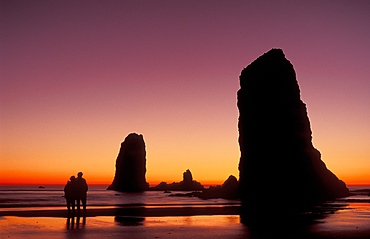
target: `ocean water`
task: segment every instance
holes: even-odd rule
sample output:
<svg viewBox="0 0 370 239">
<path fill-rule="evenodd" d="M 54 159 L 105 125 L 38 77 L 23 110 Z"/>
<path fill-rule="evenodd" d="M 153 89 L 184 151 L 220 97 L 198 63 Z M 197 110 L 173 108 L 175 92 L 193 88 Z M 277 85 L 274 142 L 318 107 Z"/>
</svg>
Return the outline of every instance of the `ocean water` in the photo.
<svg viewBox="0 0 370 239">
<path fill-rule="evenodd" d="M 240 200 L 212 199 L 206 200 L 195 197 L 170 197 L 169 194 L 162 191 L 148 191 L 137 193 L 128 193 L 106 190 L 109 185 L 89 185 L 89 189 L 87 193 L 87 205 L 89 208 L 96 207 L 108 207 L 137 205 L 150 206 L 155 206 L 192 205 L 196 206 L 198 205 L 239 204 Z M 0 185 L 0 210 L 8 208 L 43 207 L 65 207 L 66 204 L 64 196 L 64 185 L 45 185 L 43 189 L 35 185 Z M 185 192 L 172 191 L 171 194 L 180 193 L 187 193 Z"/>
<path fill-rule="evenodd" d="M 368 186 L 349 186 L 351 196 L 329 203 L 328 207 L 319 208 L 316 212 L 289 217 L 282 217 L 274 211 L 276 204 L 267 205 L 271 210 L 271 214 L 261 214 L 263 220 L 259 220 L 257 224 L 250 224 L 242 222 L 240 215 L 173 216 L 137 218 L 133 221 L 123 217 L 109 216 L 83 217 L 76 216 L 72 217 L 46 217 L 0 216 L 0 238 L 100 238 L 104 237 L 115 238 L 189 238 L 193 239 L 198 238 L 202 239 L 211 238 L 283 238 L 349 238 L 366 239 L 370 238 L 370 185 Z M 224 205 L 240 205 L 240 200 L 211 199 L 205 200 L 194 197 L 172 197 L 162 191 L 150 191 L 139 193 L 125 193 L 107 190 L 107 186 L 89 185 L 87 208 L 111 208 L 136 205 L 141 205 L 145 207 L 196 207 L 200 205 L 208 207 L 218 207 Z M 45 189 L 30 185 L 0 185 L 0 212 L 15 211 L 50 210 L 66 210 L 63 188 L 63 185 L 45 185 Z M 302 219 L 302 215 L 306 216 L 306 221 Z M 186 193 L 173 191 L 172 193 Z M 276 216 L 280 219 L 275 222 Z M 301 219 L 297 223 L 295 219 Z"/>
<path fill-rule="evenodd" d="M 224 205 L 228 204 L 235 205 L 241 204 L 239 200 L 215 199 L 200 199 L 196 197 L 170 197 L 169 194 L 162 191 L 149 191 L 137 193 L 126 193 L 109 190 L 106 190 L 107 185 L 90 185 L 87 197 L 87 205 L 89 208 L 96 207 L 109 207 L 137 205 L 149 206 L 180 206 L 185 205 L 189 206 L 206 205 Z M 47 185 L 42 188 L 35 185 L 0 185 L 0 210 L 5 210 L 8 208 L 28 208 L 51 207 L 65 207 L 64 189 L 64 185 Z M 370 185 L 366 186 L 348 186 L 352 195 L 348 197 L 339 199 L 337 202 L 344 203 L 370 203 Z M 170 193 L 187 193 L 181 192 L 173 191 Z"/>
</svg>

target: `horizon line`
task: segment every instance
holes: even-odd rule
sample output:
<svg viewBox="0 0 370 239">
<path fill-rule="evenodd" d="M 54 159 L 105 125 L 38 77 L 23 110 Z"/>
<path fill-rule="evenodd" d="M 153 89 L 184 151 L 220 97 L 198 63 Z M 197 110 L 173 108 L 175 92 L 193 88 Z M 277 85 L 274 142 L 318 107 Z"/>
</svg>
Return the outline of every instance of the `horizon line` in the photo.
<svg viewBox="0 0 370 239">
<path fill-rule="evenodd" d="M 59 185 L 63 186 L 66 184 L 58 183 L 50 183 L 44 184 L 28 183 L 24 184 L 16 183 L 4 183 L 6 184 L 0 183 L 0 186 L 22 186 L 20 185 L 27 186 L 47 186 L 45 185 L 52 186 L 59 186 Z M 346 184 L 346 186 L 370 186 L 370 183 L 354 183 L 352 184 Z M 92 183 L 87 185 L 91 186 L 108 186 L 112 184 L 110 183 L 111 184 L 100 183 Z M 224 183 L 219 184 L 207 183 L 206 184 L 202 184 L 200 185 L 207 186 L 220 186 Z M 159 184 L 157 184 L 149 184 L 149 186 L 155 186 Z"/>
</svg>

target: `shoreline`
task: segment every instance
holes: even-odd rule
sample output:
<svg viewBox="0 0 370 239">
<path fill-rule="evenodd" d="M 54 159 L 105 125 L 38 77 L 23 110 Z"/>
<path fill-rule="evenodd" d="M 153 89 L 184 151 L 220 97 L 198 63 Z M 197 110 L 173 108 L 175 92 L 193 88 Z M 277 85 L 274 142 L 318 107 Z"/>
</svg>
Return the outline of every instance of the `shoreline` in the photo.
<svg viewBox="0 0 370 239">
<path fill-rule="evenodd" d="M 89 204 L 86 206 L 90 208 L 97 207 L 133 207 L 137 206 L 148 207 L 156 207 L 181 206 L 179 207 L 188 206 L 222 206 L 235 205 L 239 205 L 242 203 L 240 202 L 218 203 L 216 202 L 212 203 L 213 202 L 206 202 L 204 203 L 184 203 L 180 204 L 176 203 L 161 203 L 163 204 L 155 203 L 139 203 L 117 204 Z M 22 208 L 46 208 L 51 207 L 66 208 L 66 204 L 46 204 L 42 205 L 22 204 L 21 205 L 15 204 L 11 204 L 1 205 L 0 203 L 0 211 L 1 209 Z"/>
<path fill-rule="evenodd" d="M 240 215 L 240 206 L 212 206 L 202 207 L 204 206 L 188 207 L 179 205 L 178 207 L 155 207 L 151 208 L 141 207 L 112 208 L 89 209 L 72 212 L 68 212 L 68 209 L 60 210 L 32 210 L 0 211 L 0 217 L 7 216 L 30 217 L 65 217 L 65 218 L 74 216 L 85 217 L 108 216 L 121 216 L 144 217 L 151 217 L 174 216 L 189 216 L 212 215 Z"/>
<path fill-rule="evenodd" d="M 82 210 L 68 211 L 65 206 L 49 207 L 30 207 L 26 208 L 18 207 L 11 207 L 0 209 L 0 217 L 10 216 L 25 217 L 61 217 L 65 218 L 72 217 L 87 217 L 110 216 L 148 217 L 194 216 L 227 215 L 238 215 L 242 216 L 246 214 L 260 217 L 257 215 L 266 213 L 277 214 L 281 216 L 304 215 L 310 215 L 321 216 L 350 208 L 350 204 L 332 203 L 318 205 L 291 211 L 279 207 L 279 205 L 275 205 L 268 211 L 262 209 L 257 211 L 252 208 L 248 208 L 247 211 L 242 210 L 242 206 L 238 203 L 231 203 L 219 204 L 214 204 L 136 204 L 114 205 L 105 206 L 101 205 L 88 205 L 87 210 Z M 366 206 L 370 208 L 370 203 L 365 203 Z M 353 206 L 357 204 L 351 204 Z"/>
</svg>

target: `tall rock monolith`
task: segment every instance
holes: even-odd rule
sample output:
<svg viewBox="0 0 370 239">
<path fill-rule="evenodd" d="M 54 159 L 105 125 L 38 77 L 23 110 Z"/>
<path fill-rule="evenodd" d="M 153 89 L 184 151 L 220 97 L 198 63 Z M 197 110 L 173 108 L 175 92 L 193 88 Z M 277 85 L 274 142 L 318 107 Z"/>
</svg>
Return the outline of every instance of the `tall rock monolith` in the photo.
<svg viewBox="0 0 370 239">
<path fill-rule="evenodd" d="M 150 187 L 146 180 L 145 176 L 146 172 L 146 156 L 145 143 L 142 135 L 139 135 L 135 133 L 130 133 L 121 144 L 120 150 L 116 160 L 116 170 L 114 179 L 112 183 L 108 188 L 108 190 L 113 190 L 125 192 L 138 192 L 146 190 Z"/>
<path fill-rule="evenodd" d="M 267 203 L 308 204 L 314 202 L 330 200 L 339 197 L 347 196 L 349 192 L 344 182 L 340 180 L 329 170 L 321 159 L 321 153 L 312 146 L 312 134 L 305 104 L 300 100 L 300 91 L 292 64 L 287 60 L 281 49 L 273 49 L 261 56 L 241 71 L 240 79 L 240 88 L 237 95 L 238 99 L 237 105 L 239 110 L 239 142 L 241 154 L 239 166 L 240 178 L 240 193 L 242 202 L 254 204 Z"/>
</svg>

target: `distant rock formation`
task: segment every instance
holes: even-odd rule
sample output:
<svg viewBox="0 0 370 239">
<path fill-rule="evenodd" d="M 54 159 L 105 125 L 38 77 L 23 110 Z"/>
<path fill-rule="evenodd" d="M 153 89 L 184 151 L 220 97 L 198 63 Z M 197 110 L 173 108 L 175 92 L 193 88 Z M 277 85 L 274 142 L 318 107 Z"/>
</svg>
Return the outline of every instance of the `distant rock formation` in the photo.
<svg viewBox="0 0 370 239">
<path fill-rule="evenodd" d="M 187 169 L 183 174 L 183 184 L 187 184 L 190 185 L 193 181 L 192 173 L 191 173 L 189 169 Z"/>
<path fill-rule="evenodd" d="M 234 199 L 238 199 L 239 197 L 239 183 L 234 175 L 230 175 L 226 181 L 221 185 L 223 186 L 211 186 L 210 188 L 203 190 L 203 192 L 197 195 L 195 196 L 197 196 L 204 199 L 217 198 Z"/>
<path fill-rule="evenodd" d="M 243 69 L 240 76 L 240 88 L 238 92 L 239 124 L 239 142 L 241 154 L 239 166 L 240 176 L 240 190 L 242 202 L 255 203 L 265 203 L 264 200 L 279 202 L 286 200 L 288 204 L 294 202 L 307 204 L 318 201 L 324 201 L 349 195 L 349 192 L 344 182 L 340 181 L 326 166 L 322 160 L 320 152 L 313 147 L 310 126 L 305 104 L 300 100 L 300 92 L 293 65 L 286 59 L 282 49 L 272 49 Z"/>
<path fill-rule="evenodd" d="M 171 194 L 168 196 L 181 197 L 198 197 L 204 199 L 222 198 L 227 199 L 239 199 L 239 183 L 234 175 L 230 175 L 228 179 L 221 185 L 223 186 L 217 185 L 219 186 L 211 186 L 207 189 L 203 189 L 203 191 L 196 191 L 188 193 L 181 193 Z"/>
<path fill-rule="evenodd" d="M 183 181 L 182 181 L 178 183 L 167 184 L 166 182 L 162 182 L 158 185 L 154 187 L 150 188 L 150 190 L 161 191 L 171 191 L 169 190 L 176 191 L 193 191 L 202 190 L 205 188 L 198 182 L 193 180 L 192 174 L 188 168 L 183 174 Z"/>
<path fill-rule="evenodd" d="M 127 192 L 138 192 L 146 190 L 149 188 L 149 184 L 147 183 L 145 178 L 146 168 L 146 156 L 145 143 L 142 135 L 139 135 L 135 133 L 131 133 L 125 138 L 124 142 L 121 143 L 121 147 L 118 156 L 116 160 L 116 170 L 114 179 L 111 185 L 106 189 Z"/>
</svg>

